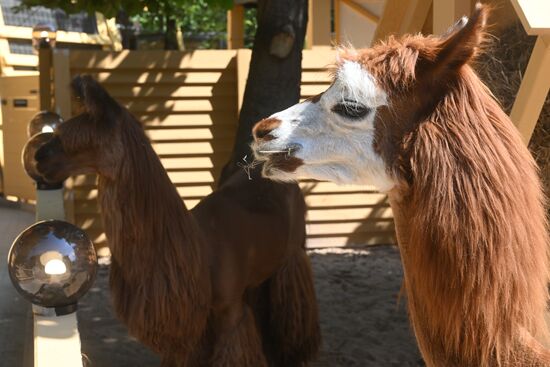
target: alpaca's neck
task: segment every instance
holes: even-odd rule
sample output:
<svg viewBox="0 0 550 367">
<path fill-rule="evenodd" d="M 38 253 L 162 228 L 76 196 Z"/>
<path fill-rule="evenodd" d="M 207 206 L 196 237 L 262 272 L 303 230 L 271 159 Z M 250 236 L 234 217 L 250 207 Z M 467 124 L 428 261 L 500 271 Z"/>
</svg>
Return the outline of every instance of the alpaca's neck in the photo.
<svg viewBox="0 0 550 367">
<path fill-rule="evenodd" d="M 125 154 L 115 179 L 111 179 L 100 176 L 99 183 L 100 204 L 107 238 L 115 261 L 123 267 L 128 263 L 128 271 L 133 270 L 143 272 L 165 266 L 162 261 L 170 262 L 182 257 L 181 247 L 197 247 L 201 241 L 197 225 L 181 199 L 158 158 L 144 135 L 128 137 L 125 143 Z M 142 269 L 136 269 L 135 264 L 139 264 Z"/>
</svg>

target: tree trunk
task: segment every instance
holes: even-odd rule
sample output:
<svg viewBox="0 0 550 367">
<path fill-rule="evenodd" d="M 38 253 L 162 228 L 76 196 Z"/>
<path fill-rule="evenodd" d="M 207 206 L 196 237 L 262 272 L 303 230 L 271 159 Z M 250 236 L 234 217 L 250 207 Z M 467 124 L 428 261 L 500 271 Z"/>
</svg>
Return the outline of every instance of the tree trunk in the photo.
<svg viewBox="0 0 550 367">
<path fill-rule="evenodd" d="M 253 48 L 248 78 L 245 90 L 243 103 L 239 119 L 239 124 L 232 157 L 224 169 L 221 181 L 236 169 L 236 162 L 242 162 L 243 157 L 247 156 L 247 160 L 251 161 L 251 152 L 249 146 L 252 140 L 252 127 L 259 120 L 299 102 L 300 92 L 302 52 L 308 18 L 308 0 L 259 0 L 257 16 L 258 26 Z"/>
<path fill-rule="evenodd" d="M 167 14 L 166 15 L 166 29 L 164 47 L 165 50 L 178 50 L 179 48 L 177 38 L 177 25 L 176 21 L 170 13 L 170 10 L 167 6 L 166 10 Z"/>
<path fill-rule="evenodd" d="M 136 49 L 136 39 L 131 22 L 127 14 L 124 10 L 120 10 L 117 14 L 116 19 L 116 23 L 121 27 L 119 27 L 121 35 L 121 41 L 123 49 Z"/>
</svg>

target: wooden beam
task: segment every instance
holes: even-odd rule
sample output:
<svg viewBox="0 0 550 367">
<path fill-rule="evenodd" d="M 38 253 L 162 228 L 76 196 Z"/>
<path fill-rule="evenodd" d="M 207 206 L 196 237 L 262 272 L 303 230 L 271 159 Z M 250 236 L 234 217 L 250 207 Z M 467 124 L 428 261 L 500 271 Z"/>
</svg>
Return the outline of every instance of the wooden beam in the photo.
<svg viewBox="0 0 550 367">
<path fill-rule="evenodd" d="M 53 79 L 54 107 L 55 111 L 65 120 L 71 117 L 71 90 L 70 86 L 71 78 L 70 74 L 69 49 L 58 49 L 53 51 L 52 59 Z"/>
<path fill-rule="evenodd" d="M 550 35 L 550 1 L 546 0 L 510 0 L 528 35 L 541 35 L 545 34 Z"/>
<path fill-rule="evenodd" d="M 249 71 L 251 56 L 251 50 L 247 49 L 241 49 L 237 51 L 237 71 L 236 69 L 237 77 L 237 110 L 239 114 L 240 112 L 244 98 L 244 94 Z"/>
<path fill-rule="evenodd" d="M 331 4 L 331 0 L 316 0 L 312 1 L 309 1 L 309 17 L 306 36 L 306 42 L 307 48 L 322 46 L 331 46 Z"/>
<path fill-rule="evenodd" d="M 416 33 L 421 31 L 428 14 L 432 0 L 386 0 L 386 4 L 381 18 L 374 34 L 373 43 L 379 40 L 387 38 L 391 34 L 397 34 Z"/>
<path fill-rule="evenodd" d="M 444 34 L 457 20 L 463 16 L 469 16 L 472 8 L 470 0 L 433 0 L 433 33 L 439 35 Z"/>
<path fill-rule="evenodd" d="M 227 38 L 228 40 L 227 45 L 228 49 L 238 49 L 244 47 L 244 5 L 235 5 L 232 9 L 228 11 L 227 16 Z"/>
<path fill-rule="evenodd" d="M 333 7 L 334 5 L 334 17 L 335 37 L 335 41 L 338 45 L 341 41 L 341 31 L 340 26 L 341 28 L 340 21 L 340 16 L 341 18 L 340 9 L 341 5 L 340 0 L 334 0 Z"/>
<path fill-rule="evenodd" d="M 81 32 L 67 32 L 58 30 L 56 34 L 56 41 L 62 43 L 96 44 L 99 45 L 111 45 L 111 40 L 99 34 L 89 34 Z M 28 27 L 12 26 L 0 26 L 0 38 L 32 39 L 32 28 Z"/>
<path fill-rule="evenodd" d="M 52 103 L 52 49 L 48 47 L 49 48 L 42 48 L 38 50 L 38 55 L 39 63 L 38 67 L 39 73 L 39 86 L 40 106 L 40 110 L 52 111 L 53 106 Z"/>
<path fill-rule="evenodd" d="M 432 5 L 432 0 L 414 0 L 414 6 L 411 7 L 403 24 L 402 33 L 414 33 L 421 32 L 424 25 L 428 17 L 430 9 Z"/>
<path fill-rule="evenodd" d="M 374 23 L 378 23 L 380 20 L 380 18 L 365 8 L 358 4 L 352 0 L 341 0 L 344 4 L 370 21 Z"/>
<path fill-rule="evenodd" d="M 528 144 L 544 104 L 550 88 L 550 36 L 539 36 L 531 55 L 524 77 L 522 81 L 513 106 L 510 117 L 520 132 L 525 143 Z"/>
</svg>

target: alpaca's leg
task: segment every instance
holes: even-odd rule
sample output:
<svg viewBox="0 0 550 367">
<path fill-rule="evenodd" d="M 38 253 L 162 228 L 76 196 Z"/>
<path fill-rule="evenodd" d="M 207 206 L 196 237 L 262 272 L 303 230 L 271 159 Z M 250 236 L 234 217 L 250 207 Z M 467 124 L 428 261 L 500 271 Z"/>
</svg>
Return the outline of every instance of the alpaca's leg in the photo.
<svg viewBox="0 0 550 367">
<path fill-rule="evenodd" d="M 238 303 L 216 313 L 213 318 L 213 330 L 216 339 L 214 347 L 211 366 L 216 367 L 267 367 L 257 326 L 253 314 L 248 305 Z"/>
<path fill-rule="evenodd" d="M 270 359 L 274 359 L 274 365 L 282 367 L 296 367 L 305 365 L 316 357 L 321 343 L 321 337 L 317 301 L 313 281 L 313 276 L 309 259 L 305 251 L 300 249 L 283 265 L 271 279 L 269 287 L 270 295 L 270 334 L 273 341 L 270 353 Z"/>
</svg>

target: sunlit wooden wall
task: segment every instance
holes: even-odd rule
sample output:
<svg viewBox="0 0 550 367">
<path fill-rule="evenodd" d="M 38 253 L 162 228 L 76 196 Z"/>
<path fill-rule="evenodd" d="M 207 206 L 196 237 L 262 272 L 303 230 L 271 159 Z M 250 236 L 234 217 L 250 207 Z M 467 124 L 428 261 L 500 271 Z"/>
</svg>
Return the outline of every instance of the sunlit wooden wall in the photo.
<svg viewBox="0 0 550 367">
<path fill-rule="evenodd" d="M 69 117 L 71 109 L 67 86 L 72 76 L 81 73 L 93 74 L 119 102 L 126 106 L 144 123 L 146 131 L 178 191 L 190 208 L 215 188 L 220 171 L 230 154 L 236 131 L 238 111 L 247 75 L 250 51 L 236 50 L 206 50 L 191 52 L 140 51 L 124 52 L 84 51 L 65 51 L 56 51 L 53 58 L 56 107 L 64 117 Z M 341 187 L 323 182 L 304 181 L 300 183 L 308 204 L 308 246 L 317 247 L 391 243 L 395 241 L 391 212 L 385 196 L 368 187 Z M 69 207 L 76 224 L 88 231 L 98 245 L 105 243 L 96 199 L 97 191 L 94 176 L 80 176 L 67 183 L 72 193 Z M 334 53 L 329 50 L 305 50 L 303 60 L 302 99 L 318 94 L 330 86 L 330 78 L 325 68 L 333 61 Z"/>
</svg>

